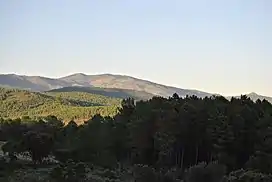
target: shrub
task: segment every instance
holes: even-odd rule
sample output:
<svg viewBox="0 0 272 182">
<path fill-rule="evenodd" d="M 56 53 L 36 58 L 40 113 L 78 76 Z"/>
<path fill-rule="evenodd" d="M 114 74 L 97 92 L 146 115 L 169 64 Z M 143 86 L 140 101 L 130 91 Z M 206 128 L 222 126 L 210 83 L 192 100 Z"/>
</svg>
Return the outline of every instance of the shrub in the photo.
<svg viewBox="0 0 272 182">
<path fill-rule="evenodd" d="M 226 169 L 226 167 L 217 163 L 218 162 L 214 162 L 207 164 L 203 162 L 204 163 L 200 163 L 197 165 L 193 166 L 187 170 L 185 172 L 185 182 L 221 182 L 225 173 Z"/>
<path fill-rule="evenodd" d="M 271 182 L 272 180 L 272 175 L 270 174 L 265 174 L 249 170 L 246 170 L 242 169 L 230 173 L 228 176 L 224 177 L 223 182 Z"/>
<path fill-rule="evenodd" d="M 59 182 L 59 181 L 72 182 L 80 182 L 86 179 L 87 170 L 87 166 L 83 163 L 76 163 L 72 161 L 69 160 L 67 163 L 64 163 L 60 164 L 52 170 L 51 175 L 52 178 Z"/>
<path fill-rule="evenodd" d="M 136 182 L 146 182 L 157 181 L 157 178 L 155 170 L 151 167 L 144 165 L 136 165 L 134 166 L 133 175 L 134 177 Z"/>
</svg>

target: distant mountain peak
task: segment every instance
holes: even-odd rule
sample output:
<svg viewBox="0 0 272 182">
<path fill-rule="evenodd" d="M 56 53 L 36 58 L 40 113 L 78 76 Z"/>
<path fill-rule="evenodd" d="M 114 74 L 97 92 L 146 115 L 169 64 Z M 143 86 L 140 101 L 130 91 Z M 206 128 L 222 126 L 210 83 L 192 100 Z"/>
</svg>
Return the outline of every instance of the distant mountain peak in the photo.
<svg viewBox="0 0 272 182">
<path fill-rule="evenodd" d="M 29 76 L 12 74 L 0 75 L 0 85 L 4 87 L 12 87 L 24 89 L 29 89 L 33 91 L 46 91 L 51 90 L 56 88 L 60 88 L 78 86 L 90 88 L 91 87 L 107 88 L 124 89 L 136 91 L 140 91 L 160 96 L 167 97 L 171 96 L 175 93 L 182 97 L 189 95 L 194 95 L 200 97 L 213 96 L 218 94 L 203 92 L 198 90 L 186 89 L 178 88 L 161 84 L 127 75 L 117 74 L 103 73 L 99 74 L 89 75 L 79 72 L 59 78 L 50 78 L 39 76 Z M 272 101 L 272 98 L 264 96 L 259 95 L 254 92 L 248 94 L 245 94 L 254 100 L 259 99 L 264 99 Z"/>
<path fill-rule="evenodd" d="M 252 92 L 247 95 L 256 96 L 259 95 L 255 92 Z"/>
<path fill-rule="evenodd" d="M 18 77 L 20 77 L 20 75 L 12 74 L 2 74 L 5 76 Z"/>
<path fill-rule="evenodd" d="M 59 78 L 61 80 L 68 80 L 66 79 L 70 80 L 68 79 L 76 80 L 80 80 L 85 79 L 90 75 L 87 75 L 83 73 L 75 73 L 73 74 Z"/>
<path fill-rule="evenodd" d="M 68 76 L 89 76 L 83 73 L 75 73 Z M 66 77 L 67 77 L 67 76 L 66 75 Z"/>
</svg>

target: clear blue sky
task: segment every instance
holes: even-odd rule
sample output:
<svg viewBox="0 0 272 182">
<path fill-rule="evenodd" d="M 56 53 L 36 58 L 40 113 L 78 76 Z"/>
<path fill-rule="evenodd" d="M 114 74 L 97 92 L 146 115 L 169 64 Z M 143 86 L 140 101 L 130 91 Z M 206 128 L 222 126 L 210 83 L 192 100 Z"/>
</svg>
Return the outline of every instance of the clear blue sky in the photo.
<svg viewBox="0 0 272 182">
<path fill-rule="evenodd" d="M 125 74 L 169 85 L 177 86 L 183 88 L 189 88 L 228 95 L 246 93 L 254 91 L 260 94 L 272 96 L 272 0 L 267 0 L 0 0 L 0 73 L 13 73 L 31 75 L 39 75 L 53 77 L 58 77 L 77 72 L 83 72 L 87 74 L 108 73 Z"/>
</svg>

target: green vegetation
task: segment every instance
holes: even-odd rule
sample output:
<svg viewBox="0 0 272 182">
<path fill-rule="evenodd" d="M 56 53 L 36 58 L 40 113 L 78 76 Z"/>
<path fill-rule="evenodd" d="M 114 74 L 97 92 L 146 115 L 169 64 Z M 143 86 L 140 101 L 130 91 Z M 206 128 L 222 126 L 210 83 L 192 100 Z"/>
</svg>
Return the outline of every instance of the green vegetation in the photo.
<svg viewBox="0 0 272 182">
<path fill-rule="evenodd" d="M 107 181 L 116 182 L 210 182 L 272 182 L 272 104 L 265 100 L 258 100 L 254 102 L 244 95 L 239 98 L 233 98 L 229 100 L 219 96 L 200 98 L 194 96 L 182 98 L 175 94 L 169 98 L 156 97 L 147 101 L 140 101 L 135 104 L 134 99 L 127 99 L 123 100 L 117 114 L 113 117 L 96 115 L 82 125 L 78 125 L 72 121 L 64 126 L 62 121 L 52 116 L 45 117 L 43 121 L 26 118 L 13 120 L 0 119 L 0 140 L 6 142 L 2 146 L 5 157 L 0 160 L 1 173 L 0 180 L 9 182 L 13 181 L 68 182 L 92 181 L 101 182 Z"/>
<path fill-rule="evenodd" d="M 121 99 L 110 97 L 105 96 L 97 94 L 88 93 L 84 92 L 77 92 L 71 91 L 73 92 L 46 92 L 46 94 L 54 96 L 57 98 L 65 99 L 70 100 L 74 100 L 79 101 L 81 106 L 87 105 L 87 107 L 91 103 L 92 105 L 103 106 L 120 105 L 121 101 Z"/>
<path fill-rule="evenodd" d="M 5 118 L 17 118 L 25 116 L 35 117 L 40 116 L 54 115 L 65 120 L 86 120 L 97 114 L 105 116 L 114 116 L 117 112 L 117 108 L 120 106 L 121 100 L 117 98 L 112 98 L 104 96 L 87 93 L 73 92 L 50 92 L 44 93 L 25 91 L 26 90 L 10 89 L 0 88 L 0 117 Z"/>
<path fill-rule="evenodd" d="M 65 88 L 56 89 L 49 91 L 52 92 L 81 92 L 93 94 L 97 95 L 101 95 L 109 97 L 124 99 L 129 98 L 133 98 L 137 100 L 146 100 L 151 99 L 154 95 L 153 94 L 142 91 L 132 90 L 127 89 L 109 88 L 90 87 L 63 87 Z"/>
</svg>

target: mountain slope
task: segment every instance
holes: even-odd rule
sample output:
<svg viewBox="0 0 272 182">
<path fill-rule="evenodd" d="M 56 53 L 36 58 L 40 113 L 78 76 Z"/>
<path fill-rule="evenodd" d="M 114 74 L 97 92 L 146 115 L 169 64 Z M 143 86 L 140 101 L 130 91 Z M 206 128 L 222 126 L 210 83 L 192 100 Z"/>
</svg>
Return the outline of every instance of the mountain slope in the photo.
<svg viewBox="0 0 272 182">
<path fill-rule="evenodd" d="M 207 96 L 211 96 L 212 94 L 195 90 L 183 89 L 167 86 L 136 78 L 128 76 L 120 75 L 105 74 L 95 75 L 87 75 L 79 73 L 56 79 L 49 78 L 37 76 L 27 76 L 10 74 L 6 75 L 0 75 L 0 85 L 8 87 L 12 87 L 26 89 L 34 91 L 45 91 L 59 88 L 75 86 L 88 87 L 114 88 L 138 91 L 149 93 L 153 95 L 157 95 L 166 97 L 171 96 L 175 93 L 179 94 L 181 96 L 191 95 L 195 95 L 201 97 Z"/>
<path fill-rule="evenodd" d="M 70 101 L 75 101 L 82 106 L 103 106 L 120 105 L 120 104 L 122 100 L 119 98 L 110 97 L 103 95 L 99 94 L 91 93 L 80 91 L 70 91 L 72 92 L 66 91 L 59 91 L 55 90 L 51 92 L 45 92 L 46 95 L 52 96 L 57 98 L 58 99 L 64 99 Z"/>
<path fill-rule="evenodd" d="M 5 75 L 0 75 L 0 86 L 5 87 L 17 88 L 35 91 L 42 91 L 59 88 L 67 86 L 71 85 L 70 84 L 66 82 L 61 80 L 43 77 L 37 76 L 26 76 L 11 74 L 7 74 Z"/>
<path fill-rule="evenodd" d="M 90 87 L 83 87 L 76 86 L 72 87 L 65 87 L 58 89 L 50 90 L 49 92 L 53 93 L 56 92 L 65 92 L 69 93 L 78 92 L 82 92 L 105 96 L 110 97 L 124 99 L 130 97 L 131 97 L 137 100 L 146 100 L 151 98 L 156 95 L 154 95 L 143 91 L 132 90 L 124 89 L 112 88 L 108 88 Z"/>
<path fill-rule="evenodd" d="M 182 89 L 174 87 L 164 85 L 128 76 L 120 75 L 107 74 L 93 75 L 88 75 L 81 73 L 71 75 L 56 79 L 37 76 L 26 76 L 10 74 L 6 75 L 0 75 L 0 86 L 18 88 L 25 89 L 33 91 L 45 91 L 67 87 L 75 91 L 79 88 L 78 87 L 89 89 L 89 90 L 85 92 L 94 93 L 99 92 L 92 87 L 96 87 L 104 88 L 101 90 L 99 90 L 101 95 L 103 89 L 104 89 L 103 93 L 107 96 L 111 96 L 115 92 L 115 96 L 119 98 L 124 98 L 130 95 L 134 95 L 138 100 L 141 95 L 141 99 L 145 99 L 151 97 L 149 96 L 157 95 L 165 97 L 171 96 L 176 92 L 179 96 L 194 95 L 200 97 L 211 96 L 215 94 L 213 94 L 195 90 L 186 89 Z M 272 98 L 255 94 L 251 94 L 248 96 L 255 100 L 258 98 L 262 100 L 264 98 L 272 103 Z M 118 91 L 113 89 L 121 89 Z M 90 92 L 90 87 L 93 90 Z"/>
<path fill-rule="evenodd" d="M 75 84 L 76 85 L 80 85 L 89 84 L 96 87 L 109 88 L 117 88 L 133 90 L 142 91 L 150 93 L 154 95 L 157 95 L 166 97 L 171 96 L 175 93 L 176 93 L 181 96 L 191 95 L 195 95 L 201 97 L 207 96 L 211 96 L 212 94 L 195 90 L 183 89 L 167 86 L 136 78 L 128 76 L 107 74 L 95 75 L 75 74 L 66 77 L 60 78 L 60 80 Z"/>
<path fill-rule="evenodd" d="M 88 119 L 96 114 L 100 114 L 106 116 L 112 116 L 117 113 L 117 109 L 121 103 L 121 99 L 111 98 L 100 95 L 91 94 L 87 93 L 64 93 L 60 92 L 56 93 L 47 93 L 33 92 L 24 90 L 0 88 L 0 117 L 7 118 L 15 118 L 25 116 L 41 116 L 54 115 L 61 118 L 65 120 L 69 120 L 73 119 L 78 120 Z"/>
</svg>

